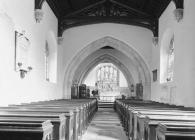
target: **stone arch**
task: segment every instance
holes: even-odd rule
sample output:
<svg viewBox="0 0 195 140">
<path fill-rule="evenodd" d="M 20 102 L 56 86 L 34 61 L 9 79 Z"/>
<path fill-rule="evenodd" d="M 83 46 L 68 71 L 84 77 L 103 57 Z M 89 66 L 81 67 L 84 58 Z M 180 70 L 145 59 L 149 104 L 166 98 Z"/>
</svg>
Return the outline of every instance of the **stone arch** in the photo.
<svg viewBox="0 0 195 140">
<path fill-rule="evenodd" d="M 100 49 L 92 53 L 88 56 L 87 56 L 83 62 L 79 64 L 78 68 L 75 72 L 73 80 L 74 83 L 81 83 L 83 82 L 79 79 L 82 79 L 86 76 L 83 76 L 86 72 L 88 69 L 92 69 L 97 64 L 103 62 L 109 62 L 107 61 L 114 63 L 123 73 L 125 77 L 125 78 L 129 80 L 128 84 L 139 82 L 138 76 L 136 77 L 135 75 L 140 75 L 139 69 L 136 69 L 137 66 L 133 66 L 136 64 L 132 64 L 135 62 L 133 62 L 125 55 L 121 52 L 117 50 L 113 49 L 109 50 L 111 49 L 106 50 L 104 49 Z M 130 64 L 131 67 L 128 66 L 130 62 L 131 66 Z M 80 81 L 82 82 L 79 82 Z"/>
<path fill-rule="evenodd" d="M 121 52 L 125 55 L 132 61 L 136 64 L 137 64 L 139 70 L 141 74 L 140 76 L 140 80 L 142 81 L 144 88 L 144 93 L 145 99 L 149 99 L 150 98 L 151 90 L 151 77 L 149 69 L 147 65 L 144 60 L 138 52 L 131 47 L 125 43 L 119 40 L 109 36 L 107 36 L 102 38 L 101 38 L 89 44 L 78 53 L 70 62 L 65 72 L 63 87 L 64 89 L 64 98 L 70 98 L 70 93 L 73 78 L 75 73 L 79 66 L 89 55 L 105 46 L 110 46 L 115 49 Z"/>
<path fill-rule="evenodd" d="M 130 84 L 135 84 L 134 80 L 131 73 L 130 74 L 127 68 L 126 68 L 124 64 L 123 64 L 115 58 L 112 56 L 108 55 L 104 55 L 100 57 L 102 58 L 100 59 L 96 58 L 96 59 L 91 62 L 93 63 L 90 63 L 87 67 L 86 72 L 85 70 L 79 78 L 79 79 L 78 83 L 81 84 L 82 84 L 85 79 L 90 72 L 97 64 L 102 63 L 106 61 L 107 63 L 111 63 L 113 64 L 123 73 L 125 77 L 128 82 L 130 88 Z"/>
<path fill-rule="evenodd" d="M 131 73 L 129 71 L 125 66 L 125 65 L 118 60 L 114 57 L 108 54 L 103 54 L 103 55 L 99 57 L 99 56 L 94 58 L 94 59 L 89 62 L 91 63 L 89 63 L 85 66 L 83 72 L 82 70 L 81 72 L 79 68 L 78 71 L 76 73 L 80 71 L 80 73 L 78 73 L 78 74 L 74 76 L 73 81 L 77 81 L 79 83 L 77 84 L 82 84 L 85 79 L 91 70 L 97 65 L 102 62 L 107 62 L 112 63 L 119 68 L 124 75 L 128 83 L 129 90 L 131 84 L 135 84 L 134 80 Z M 82 66 L 82 63 L 81 64 Z"/>
</svg>

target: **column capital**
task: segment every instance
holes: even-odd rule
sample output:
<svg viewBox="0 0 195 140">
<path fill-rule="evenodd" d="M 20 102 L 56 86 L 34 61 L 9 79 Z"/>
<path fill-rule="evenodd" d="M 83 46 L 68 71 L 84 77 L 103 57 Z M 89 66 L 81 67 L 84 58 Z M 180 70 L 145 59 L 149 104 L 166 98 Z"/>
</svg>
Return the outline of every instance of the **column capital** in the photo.
<svg viewBox="0 0 195 140">
<path fill-rule="evenodd" d="M 179 22 L 183 19 L 183 15 L 184 9 L 180 8 L 178 8 L 173 11 L 174 16 L 177 21 L 178 22 Z"/>
<path fill-rule="evenodd" d="M 158 37 L 153 37 L 152 40 L 152 42 L 154 46 L 158 46 Z"/>
<path fill-rule="evenodd" d="M 58 37 L 58 43 L 59 45 L 62 44 L 64 38 L 62 37 Z"/>
<path fill-rule="evenodd" d="M 34 13 L 35 19 L 37 23 L 41 23 L 40 22 L 43 18 L 44 13 L 42 9 L 35 9 Z"/>
</svg>

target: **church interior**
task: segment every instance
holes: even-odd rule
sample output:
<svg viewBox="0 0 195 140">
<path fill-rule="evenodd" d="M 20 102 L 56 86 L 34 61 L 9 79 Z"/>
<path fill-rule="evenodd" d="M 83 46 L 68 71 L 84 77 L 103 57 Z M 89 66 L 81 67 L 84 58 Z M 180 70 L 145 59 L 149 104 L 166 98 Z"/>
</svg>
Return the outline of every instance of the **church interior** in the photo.
<svg viewBox="0 0 195 140">
<path fill-rule="evenodd" d="M 9 140 L 29 140 L 33 139 L 50 140 L 177 140 L 195 140 L 195 134 L 195 52 L 195 14 L 195 0 L 189 0 L 68 0 L 0 0 L 0 61 L 2 65 L 0 71 L 0 139 Z"/>
</svg>

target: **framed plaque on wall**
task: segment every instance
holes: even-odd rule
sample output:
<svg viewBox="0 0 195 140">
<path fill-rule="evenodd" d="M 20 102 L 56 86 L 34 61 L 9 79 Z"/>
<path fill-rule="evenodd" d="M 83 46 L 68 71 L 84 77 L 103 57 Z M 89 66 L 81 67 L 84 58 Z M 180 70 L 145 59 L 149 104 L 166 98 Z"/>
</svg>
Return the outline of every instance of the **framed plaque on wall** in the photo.
<svg viewBox="0 0 195 140">
<path fill-rule="evenodd" d="M 25 36 L 24 32 L 20 33 L 17 31 L 15 31 L 15 70 L 18 71 L 22 69 L 23 70 L 28 70 L 28 55 L 29 51 L 30 43 L 29 39 Z"/>
</svg>

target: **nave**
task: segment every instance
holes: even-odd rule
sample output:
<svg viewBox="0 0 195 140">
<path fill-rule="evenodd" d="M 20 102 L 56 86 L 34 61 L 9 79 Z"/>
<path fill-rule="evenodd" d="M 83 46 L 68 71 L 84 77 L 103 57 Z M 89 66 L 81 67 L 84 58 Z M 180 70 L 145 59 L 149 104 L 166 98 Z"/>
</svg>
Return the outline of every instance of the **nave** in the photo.
<svg viewBox="0 0 195 140">
<path fill-rule="evenodd" d="M 114 110 L 113 108 L 99 108 L 89 126 L 86 132 L 83 136 L 81 140 L 128 140 L 128 137 L 127 137 L 120 121 L 120 119 L 118 115 Z"/>
<path fill-rule="evenodd" d="M 195 109 L 191 107 L 187 107 L 167 104 L 146 100 L 131 98 L 133 99 L 117 99 L 114 103 L 101 106 L 95 98 L 89 99 L 68 99 L 43 101 L 11 105 L 7 107 L 0 107 L 0 139 L 5 140 L 47 140 L 185 140 L 195 140 Z"/>
</svg>

